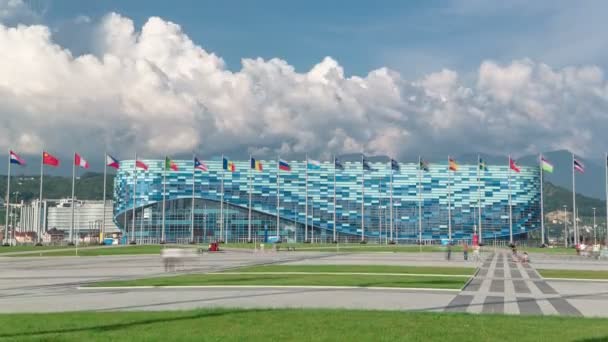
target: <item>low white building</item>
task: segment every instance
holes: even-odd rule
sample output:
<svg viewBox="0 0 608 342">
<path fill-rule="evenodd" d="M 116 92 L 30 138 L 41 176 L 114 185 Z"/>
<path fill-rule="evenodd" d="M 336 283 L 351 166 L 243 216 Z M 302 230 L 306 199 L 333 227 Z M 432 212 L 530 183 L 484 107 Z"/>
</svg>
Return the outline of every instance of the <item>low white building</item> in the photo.
<svg viewBox="0 0 608 342">
<path fill-rule="evenodd" d="M 69 234 L 71 228 L 72 212 L 72 203 L 71 199 L 67 199 L 53 200 L 49 199 L 43 201 L 43 205 L 39 205 L 38 201 L 34 201 L 24 206 L 18 231 L 39 231 L 43 232 L 54 228 Z M 100 231 L 104 217 L 104 202 L 101 200 L 74 200 L 74 226 L 75 234 L 87 234 Z M 105 207 L 105 232 L 108 234 L 120 232 L 118 228 L 113 221 L 113 201 L 107 200 Z M 42 227 L 37 222 L 41 223 Z"/>
</svg>

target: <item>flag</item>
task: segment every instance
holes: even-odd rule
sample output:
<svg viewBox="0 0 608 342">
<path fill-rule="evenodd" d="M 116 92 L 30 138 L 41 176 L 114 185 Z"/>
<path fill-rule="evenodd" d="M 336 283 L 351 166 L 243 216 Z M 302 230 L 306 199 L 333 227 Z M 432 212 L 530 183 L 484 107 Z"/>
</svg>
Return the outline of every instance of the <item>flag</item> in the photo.
<svg viewBox="0 0 608 342">
<path fill-rule="evenodd" d="M 452 171 L 457 171 L 458 169 L 458 165 L 454 159 L 453 158 L 449 158 L 449 170 Z"/>
<path fill-rule="evenodd" d="M 395 171 L 399 171 L 400 169 L 399 163 L 395 160 L 394 159 L 390 159 L 391 169 L 391 170 Z"/>
<path fill-rule="evenodd" d="M 235 166 L 234 162 L 231 161 L 226 158 L 223 158 L 223 169 L 231 172 L 235 172 L 236 169 Z"/>
<path fill-rule="evenodd" d="M 487 171 L 488 169 L 486 164 L 484 160 L 480 158 L 479 159 L 478 163 L 479 165 L 479 170 L 482 171 Z"/>
<path fill-rule="evenodd" d="M 428 172 L 430 170 L 428 162 L 425 161 L 421 159 L 419 163 L 419 169 Z"/>
<path fill-rule="evenodd" d="M 282 159 L 279 159 L 278 167 L 279 169 L 280 170 L 291 172 L 291 168 L 288 162 Z"/>
<path fill-rule="evenodd" d="M 362 158 L 362 164 L 363 170 L 368 171 L 372 171 L 372 169 L 368 161 L 364 155 Z"/>
<path fill-rule="evenodd" d="M 263 166 L 261 162 L 261 161 L 254 159 L 256 158 L 251 158 L 250 163 L 251 169 L 253 169 L 259 171 L 263 171 Z"/>
<path fill-rule="evenodd" d="M 165 159 L 165 171 L 168 169 L 170 169 L 174 171 L 178 171 L 178 166 L 173 162 L 175 161 L 171 160 L 168 156 Z"/>
<path fill-rule="evenodd" d="M 141 168 L 147 171 L 148 169 L 148 165 L 143 162 L 139 160 L 136 160 L 136 166 L 137 168 Z"/>
<path fill-rule="evenodd" d="M 108 154 L 106 154 L 106 165 L 112 167 L 116 169 L 119 169 L 120 165 L 118 160 Z"/>
<path fill-rule="evenodd" d="M 519 167 L 513 159 L 509 157 L 509 164 L 510 169 L 518 173 L 520 172 L 520 168 Z"/>
<path fill-rule="evenodd" d="M 46 152 L 43 152 L 43 164 L 55 167 L 59 166 L 59 161 L 57 158 Z"/>
<path fill-rule="evenodd" d="M 194 159 L 194 167 L 195 171 L 197 169 L 203 171 L 208 171 L 208 169 L 207 165 L 202 162 L 196 157 Z"/>
<path fill-rule="evenodd" d="M 334 168 L 337 170 L 344 170 L 344 166 L 342 164 L 339 160 L 338 158 L 334 158 Z"/>
<path fill-rule="evenodd" d="M 19 157 L 15 152 L 11 151 L 10 152 L 10 163 L 19 165 L 23 166 L 26 164 L 25 160 Z"/>
<path fill-rule="evenodd" d="M 308 159 L 307 162 L 307 169 L 310 170 L 319 170 L 321 169 L 321 165 L 320 161 L 312 160 Z"/>
<path fill-rule="evenodd" d="M 75 153 L 74 156 L 74 164 L 77 166 L 87 169 L 89 168 L 89 166 L 88 162 L 77 153 Z"/>
<path fill-rule="evenodd" d="M 541 155 L 541 166 L 542 170 L 551 173 L 553 173 L 554 166 L 547 160 L 543 157 Z"/>
<path fill-rule="evenodd" d="M 584 173 L 584 166 L 581 162 L 576 159 L 573 160 L 573 164 L 574 170 L 575 170 L 581 173 Z"/>
</svg>

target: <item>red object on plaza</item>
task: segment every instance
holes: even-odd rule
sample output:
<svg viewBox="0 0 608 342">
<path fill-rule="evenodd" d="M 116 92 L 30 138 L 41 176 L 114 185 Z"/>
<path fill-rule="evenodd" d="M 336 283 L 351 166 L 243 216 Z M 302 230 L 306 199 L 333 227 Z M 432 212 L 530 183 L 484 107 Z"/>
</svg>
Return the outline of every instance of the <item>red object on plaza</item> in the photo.
<svg viewBox="0 0 608 342">
<path fill-rule="evenodd" d="M 479 238 L 477 234 L 474 234 L 472 240 L 472 244 L 475 246 L 479 244 Z"/>
<path fill-rule="evenodd" d="M 215 252 L 219 251 L 219 247 L 217 242 L 212 242 L 209 246 L 209 251 L 214 252 Z"/>
</svg>

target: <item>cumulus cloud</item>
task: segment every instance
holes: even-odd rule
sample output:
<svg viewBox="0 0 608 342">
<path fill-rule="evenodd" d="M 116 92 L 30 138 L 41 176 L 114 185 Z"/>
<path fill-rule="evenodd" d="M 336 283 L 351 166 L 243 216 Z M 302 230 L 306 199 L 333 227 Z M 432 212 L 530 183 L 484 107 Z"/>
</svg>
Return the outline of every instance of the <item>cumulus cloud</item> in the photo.
<svg viewBox="0 0 608 342">
<path fill-rule="evenodd" d="M 415 155 L 475 151 L 490 153 L 526 153 L 549 149 L 567 148 L 582 154 L 598 153 L 605 138 L 608 87 L 602 70 L 592 65 L 557 69 L 529 60 L 517 60 L 505 65 L 485 60 L 480 66 L 473 84 L 463 82 L 456 71 L 446 69 L 415 80 L 405 80 L 395 71 L 383 67 L 362 76 L 347 76 L 337 60 L 327 57 L 306 72 L 297 72 L 285 59 L 243 59 L 241 70 L 230 71 L 220 57 L 193 42 L 177 24 L 155 17 L 150 18 L 140 29 L 131 20 L 113 12 L 104 18 L 95 30 L 92 54 L 76 55 L 56 42 L 47 26 L 0 26 L 0 134 L 0 148 L 10 147 L 26 152 L 35 152 L 41 149 L 70 150 L 77 146 L 83 152 L 109 150 L 128 156 L 136 152 L 151 156 L 197 152 L 202 155 L 225 153 L 296 154 L 308 153 L 321 158 L 337 153 L 387 154 L 399 158 Z"/>
</svg>

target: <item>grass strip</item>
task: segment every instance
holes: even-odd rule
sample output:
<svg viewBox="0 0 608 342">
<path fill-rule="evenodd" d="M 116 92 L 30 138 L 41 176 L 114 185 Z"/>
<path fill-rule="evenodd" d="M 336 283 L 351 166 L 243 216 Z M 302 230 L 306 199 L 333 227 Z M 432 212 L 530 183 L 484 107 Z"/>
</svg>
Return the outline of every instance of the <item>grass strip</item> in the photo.
<svg viewBox="0 0 608 342">
<path fill-rule="evenodd" d="M 608 326 L 605 319 L 549 316 L 483 315 L 386 311 L 291 309 L 202 309 L 189 311 L 123 312 L 84 312 L 29 314 L 0 314 L 0 339 L 10 341 L 200 341 L 408 341 L 540 341 L 604 341 L 608 336 Z"/>
<path fill-rule="evenodd" d="M 260 266 L 256 266 L 240 268 L 231 270 L 231 272 L 253 273 L 258 272 L 315 272 L 320 273 L 324 272 L 331 273 L 379 273 L 422 274 L 453 275 L 473 275 L 476 269 L 472 267 L 468 268 L 460 267 L 433 267 L 411 266 L 383 265 L 264 265 Z"/>
<path fill-rule="evenodd" d="M 538 269 L 538 271 L 542 277 L 547 278 L 552 278 L 575 279 L 587 279 L 594 280 L 592 279 L 608 280 L 608 271 L 604 270 L 570 270 L 548 269 Z"/>
<path fill-rule="evenodd" d="M 134 246 L 123 246 L 109 247 L 91 248 L 71 247 L 67 249 L 59 250 L 35 251 L 31 253 L 22 254 L 6 255 L 13 257 L 51 256 L 93 256 L 116 255 L 126 255 L 149 254 L 160 254 L 161 249 L 172 246 L 166 245 L 136 245 Z"/>
<path fill-rule="evenodd" d="M 232 274 L 210 273 L 208 274 L 192 274 L 169 277 L 161 277 L 119 281 L 111 281 L 96 283 L 91 286 L 101 287 L 140 286 L 190 286 L 223 285 L 231 286 L 242 285 L 283 286 L 340 286 L 373 287 L 418 288 L 459 289 L 464 285 L 468 278 L 454 277 L 442 277 L 406 276 L 400 277 L 385 275 L 361 275 L 307 274 Z"/>
</svg>

